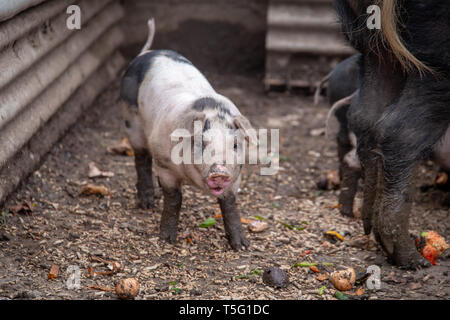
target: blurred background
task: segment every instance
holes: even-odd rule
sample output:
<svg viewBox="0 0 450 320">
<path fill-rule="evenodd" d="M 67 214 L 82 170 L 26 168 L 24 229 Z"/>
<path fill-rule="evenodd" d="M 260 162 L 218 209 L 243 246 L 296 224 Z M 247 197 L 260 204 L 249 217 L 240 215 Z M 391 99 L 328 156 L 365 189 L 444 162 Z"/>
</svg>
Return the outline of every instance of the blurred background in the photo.
<svg viewBox="0 0 450 320">
<path fill-rule="evenodd" d="M 202 70 L 209 70 L 217 72 L 259 75 L 265 74 L 264 83 L 268 90 L 272 87 L 309 88 L 329 72 L 336 63 L 352 53 L 352 49 L 345 45 L 331 0 L 196 0 L 190 1 L 182 0 L 149 1 L 143 0 L 131 0 L 123 2 L 126 13 L 123 23 L 126 36 L 123 52 L 127 58 L 133 57 L 145 40 L 147 19 L 151 16 L 155 17 L 157 25 L 157 32 L 154 48 L 170 48 L 183 54 Z"/>
</svg>

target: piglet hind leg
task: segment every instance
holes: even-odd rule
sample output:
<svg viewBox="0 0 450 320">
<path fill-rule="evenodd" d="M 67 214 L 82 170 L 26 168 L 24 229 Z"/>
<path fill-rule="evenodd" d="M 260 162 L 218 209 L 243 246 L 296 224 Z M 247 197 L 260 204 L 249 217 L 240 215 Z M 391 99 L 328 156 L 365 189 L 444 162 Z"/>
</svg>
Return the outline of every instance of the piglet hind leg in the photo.
<svg viewBox="0 0 450 320">
<path fill-rule="evenodd" d="M 250 243 L 246 238 L 243 231 L 239 213 L 236 207 L 236 197 L 233 192 L 229 192 L 218 199 L 224 221 L 225 233 L 231 247 L 235 250 L 239 250 L 243 247 L 248 247 Z"/>
<path fill-rule="evenodd" d="M 136 186 L 137 190 L 138 206 L 143 209 L 150 209 L 154 207 L 154 188 L 152 176 L 152 158 L 149 152 L 145 149 L 134 149 L 135 157 L 135 164 L 137 176 L 137 182 Z"/>
<path fill-rule="evenodd" d="M 125 131 L 129 139 L 135 155 L 135 166 L 137 177 L 137 184 L 136 182 L 138 206 L 143 209 L 150 209 L 154 207 L 154 188 L 152 176 L 152 157 L 147 147 L 147 143 L 140 118 L 137 112 L 137 107 L 124 103 L 123 103 L 122 108 L 125 121 Z"/>
</svg>

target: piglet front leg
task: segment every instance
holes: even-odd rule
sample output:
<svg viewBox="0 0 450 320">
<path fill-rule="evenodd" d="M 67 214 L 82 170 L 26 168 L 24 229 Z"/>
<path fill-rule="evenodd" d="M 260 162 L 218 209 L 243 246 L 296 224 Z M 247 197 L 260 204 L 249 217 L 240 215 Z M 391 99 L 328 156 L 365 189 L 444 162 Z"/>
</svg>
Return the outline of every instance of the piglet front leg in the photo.
<svg viewBox="0 0 450 320">
<path fill-rule="evenodd" d="M 182 201 L 182 196 L 181 189 L 177 188 L 171 189 L 165 188 L 163 187 L 164 204 L 164 208 L 162 214 L 160 228 L 160 239 L 166 241 L 170 243 L 175 243 L 177 235 L 177 228 Z"/>
<path fill-rule="evenodd" d="M 249 242 L 244 235 L 242 228 L 240 217 L 236 207 L 236 195 L 232 192 L 228 192 L 218 199 L 224 221 L 225 233 L 231 247 L 235 250 L 239 250 L 243 247 L 249 247 Z"/>
<path fill-rule="evenodd" d="M 162 187 L 164 208 L 162 213 L 160 225 L 160 239 L 167 242 L 172 243 L 176 242 L 178 224 L 180 211 L 182 203 L 182 196 L 181 185 L 177 179 L 172 175 L 170 171 L 157 167 L 157 172 L 159 183 Z"/>
<path fill-rule="evenodd" d="M 154 207 L 154 189 L 152 177 L 152 158 L 150 154 L 147 150 L 143 149 L 135 149 L 135 164 L 137 175 L 137 182 L 136 186 L 137 190 L 138 204 L 141 209 L 150 209 Z"/>
</svg>

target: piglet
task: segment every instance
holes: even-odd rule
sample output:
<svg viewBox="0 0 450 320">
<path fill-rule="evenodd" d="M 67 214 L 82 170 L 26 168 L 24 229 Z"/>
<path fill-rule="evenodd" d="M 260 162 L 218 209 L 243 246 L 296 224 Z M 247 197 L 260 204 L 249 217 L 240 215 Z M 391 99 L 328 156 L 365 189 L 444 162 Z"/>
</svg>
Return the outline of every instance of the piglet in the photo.
<svg viewBox="0 0 450 320">
<path fill-rule="evenodd" d="M 188 59 L 171 50 L 150 50 L 155 32 L 154 19 L 148 21 L 149 35 L 146 43 L 140 54 L 130 63 L 122 78 L 120 92 L 121 97 L 124 102 L 126 131 L 135 153 L 135 164 L 137 175 L 137 193 L 139 206 L 145 209 L 152 208 L 154 204 L 154 189 L 152 175 L 152 163 L 154 162 L 155 172 L 163 191 L 164 203 L 160 226 L 160 238 L 171 243 L 176 242 L 177 228 L 182 200 L 181 185 L 186 184 L 193 185 L 218 199 L 222 213 L 226 235 L 232 248 L 238 250 L 249 245 L 249 241 L 245 238 L 236 204 L 236 195 L 240 183 L 243 164 L 235 161 L 195 161 L 199 151 L 211 150 L 209 159 L 225 159 L 225 153 L 231 149 L 232 158 L 236 159 L 239 150 L 237 141 L 228 149 L 228 141 L 235 141 L 238 134 L 250 145 L 257 145 L 257 137 L 250 123 L 229 99 L 217 93 L 203 75 Z M 180 145 L 188 149 L 183 149 L 183 157 L 192 155 L 191 161 L 179 161 L 177 149 Z M 178 138 L 182 138 L 184 142 L 179 142 Z"/>
</svg>

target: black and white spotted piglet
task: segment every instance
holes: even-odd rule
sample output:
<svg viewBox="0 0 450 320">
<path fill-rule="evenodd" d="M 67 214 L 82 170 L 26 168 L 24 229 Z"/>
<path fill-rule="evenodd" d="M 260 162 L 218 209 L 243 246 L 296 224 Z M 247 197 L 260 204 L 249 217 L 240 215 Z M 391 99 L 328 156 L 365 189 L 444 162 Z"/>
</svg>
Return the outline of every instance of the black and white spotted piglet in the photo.
<svg viewBox="0 0 450 320">
<path fill-rule="evenodd" d="M 149 50 L 154 36 L 155 28 L 154 21 L 149 19 L 149 36 L 147 42 L 141 52 L 130 64 L 121 81 L 121 97 L 126 103 L 126 130 L 135 153 L 135 161 L 137 176 L 138 201 L 141 208 L 152 208 L 154 203 L 154 188 L 152 180 L 152 160 L 163 192 L 164 202 L 160 228 L 160 238 L 169 242 L 175 242 L 182 199 L 181 186 L 185 184 L 194 185 L 209 194 L 218 198 L 224 221 L 226 235 L 232 248 L 237 250 L 250 245 L 243 232 L 239 214 L 236 208 L 236 194 L 240 183 L 242 164 L 217 161 L 212 163 L 205 161 L 178 162 L 173 160 L 173 147 L 180 142 L 171 139 L 173 132 L 185 132 L 184 137 L 190 139 L 193 153 L 197 135 L 196 124 L 201 124 L 200 134 L 203 137 L 214 131 L 223 134 L 209 134 L 209 139 L 201 139 L 201 150 L 213 146 L 214 159 L 226 159 L 225 152 L 229 150 L 224 146 L 229 139 L 233 140 L 238 133 L 245 137 L 252 144 L 257 144 L 257 138 L 249 122 L 229 99 L 217 93 L 203 75 L 189 60 L 177 53 L 169 50 Z M 235 144 L 231 149 L 236 155 L 239 150 Z"/>
</svg>

